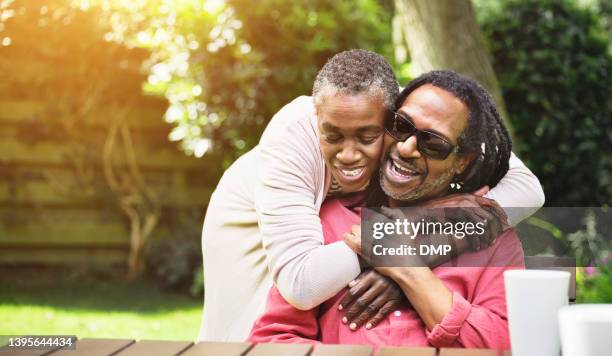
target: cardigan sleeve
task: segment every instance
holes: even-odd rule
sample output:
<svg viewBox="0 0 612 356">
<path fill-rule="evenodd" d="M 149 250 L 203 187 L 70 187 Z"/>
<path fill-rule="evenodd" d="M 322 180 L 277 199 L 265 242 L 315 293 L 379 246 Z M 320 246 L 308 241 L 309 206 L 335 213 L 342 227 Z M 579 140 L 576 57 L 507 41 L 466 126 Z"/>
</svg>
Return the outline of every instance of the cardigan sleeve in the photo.
<svg viewBox="0 0 612 356">
<path fill-rule="evenodd" d="M 319 344 L 319 336 L 320 332 L 317 317 L 319 307 L 304 311 L 296 309 L 286 302 L 278 290 L 273 286 L 269 292 L 265 311 L 260 318 L 256 320 L 247 341 L 254 343 L 300 343 Z"/>
<path fill-rule="evenodd" d="M 286 106 L 275 116 L 263 135 L 259 145 L 261 160 L 258 173 L 259 177 L 254 193 L 254 202 L 266 257 L 273 279 L 280 293 L 290 304 L 299 309 L 308 310 L 322 303 L 337 293 L 359 274 L 360 270 L 358 259 L 355 253 L 342 241 L 325 246 L 319 216 L 320 207 L 325 197 L 325 167 L 319 145 L 313 104 L 311 97 L 300 97 Z M 334 270 L 326 267 L 334 264 Z"/>
<path fill-rule="evenodd" d="M 544 205 L 545 199 L 544 192 L 537 177 L 533 174 L 515 154 L 511 153 L 509 164 L 509 170 L 496 186 L 491 189 L 485 196 L 490 199 L 496 200 L 500 206 L 504 209 L 508 217 L 508 222 L 514 227 L 523 220 L 531 215 Z"/>
</svg>

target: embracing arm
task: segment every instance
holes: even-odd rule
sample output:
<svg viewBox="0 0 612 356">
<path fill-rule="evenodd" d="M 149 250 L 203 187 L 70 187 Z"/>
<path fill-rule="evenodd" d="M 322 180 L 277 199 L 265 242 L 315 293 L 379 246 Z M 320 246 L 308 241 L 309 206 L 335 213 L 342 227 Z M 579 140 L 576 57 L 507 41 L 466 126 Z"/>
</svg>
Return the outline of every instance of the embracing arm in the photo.
<svg viewBox="0 0 612 356">
<path fill-rule="evenodd" d="M 288 304 L 280 294 L 277 288 L 272 286 L 268 295 L 267 303 L 265 312 L 255 322 L 247 341 L 254 343 L 302 343 L 319 344 L 319 329 L 317 317 L 319 308 L 317 307 L 310 310 L 302 311 L 295 308 Z"/>
<path fill-rule="evenodd" d="M 310 123 L 308 115 L 314 112 L 311 98 L 301 97 L 284 107 L 275 117 L 270 129 L 265 132 L 259 145 L 261 160 L 258 183 L 253 194 L 265 251 L 274 282 L 282 295 L 291 305 L 302 310 L 310 309 L 320 304 L 334 295 L 343 288 L 361 272 L 356 254 L 342 241 L 325 246 L 319 215 L 319 207 L 324 197 L 325 168 L 319 147 L 315 126 Z M 301 121 L 296 121 L 294 115 L 302 115 Z M 329 265 L 333 264 L 334 268 L 330 270 Z"/>
<path fill-rule="evenodd" d="M 484 196 L 494 200 L 505 210 L 508 217 L 508 222 L 514 227 L 523 220 L 537 211 L 544 204 L 545 198 L 543 190 L 538 179 L 524 164 L 514 153 L 511 153 L 509 164 L 509 170 L 499 183 Z"/>
</svg>

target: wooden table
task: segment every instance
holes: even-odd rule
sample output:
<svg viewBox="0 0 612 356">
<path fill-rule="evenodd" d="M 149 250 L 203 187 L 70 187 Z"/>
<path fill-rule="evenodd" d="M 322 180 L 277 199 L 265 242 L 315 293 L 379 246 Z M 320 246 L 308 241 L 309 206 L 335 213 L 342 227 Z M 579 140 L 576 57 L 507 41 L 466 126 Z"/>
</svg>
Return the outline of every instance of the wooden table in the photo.
<svg viewBox="0 0 612 356">
<path fill-rule="evenodd" d="M 40 356 L 44 355 L 63 356 L 106 356 L 110 355 L 129 356 L 169 356 L 173 355 L 190 356 L 200 355 L 205 356 L 369 356 L 373 354 L 373 348 L 369 346 L 343 345 L 325 345 L 313 346 L 302 344 L 262 344 L 211 342 L 194 343 L 186 341 L 168 341 L 146 340 L 137 341 L 126 339 L 91 339 L 85 338 L 77 341 L 75 349 L 35 350 L 24 350 L 12 351 L 0 350 L 0 356 L 10 355 L 21 356 Z M 484 349 L 446 349 L 424 348 L 387 347 L 380 349 L 376 355 L 383 356 L 510 356 L 510 352 Z"/>
</svg>

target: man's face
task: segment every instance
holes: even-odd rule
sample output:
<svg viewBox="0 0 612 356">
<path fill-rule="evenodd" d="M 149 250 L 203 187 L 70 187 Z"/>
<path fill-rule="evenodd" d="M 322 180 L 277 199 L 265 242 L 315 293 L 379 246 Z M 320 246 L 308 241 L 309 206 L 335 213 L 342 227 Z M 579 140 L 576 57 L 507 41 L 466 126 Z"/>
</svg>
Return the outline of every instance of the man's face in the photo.
<svg viewBox="0 0 612 356">
<path fill-rule="evenodd" d="M 385 153 L 380 168 L 381 186 L 386 194 L 397 203 L 411 203 L 436 197 L 445 193 L 454 176 L 462 171 L 469 162 L 469 158 L 453 153 L 443 160 L 436 160 L 423 156 L 417 149 L 417 139 L 415 134 L 402 142 L 395 141 L 390 135 L 385 135 Z M 469 113 L 467 106 L 450 92 L 432 85 L 426 84 L 414 90 L 406 99 L 398 111 L 411 120 L 419 130 L 433 132 L 445 138 L 453 145 L 457 145 L 459 137 L 466 127 Z"/>
<path fill-rule="evenodd" d="M 327 167 L 332 175 L 340 185 L 343 192 L 356 192 L 366 188 L 372 175 L 377 169 L 383 147 L 383 126 L 386 111 L 382 97 L 375 97 L 365 94 L 350 95 L 342 94 L 330 94 L 317 106 L 318 127 L 320 135 L 320 145 Z"/>
</svg>

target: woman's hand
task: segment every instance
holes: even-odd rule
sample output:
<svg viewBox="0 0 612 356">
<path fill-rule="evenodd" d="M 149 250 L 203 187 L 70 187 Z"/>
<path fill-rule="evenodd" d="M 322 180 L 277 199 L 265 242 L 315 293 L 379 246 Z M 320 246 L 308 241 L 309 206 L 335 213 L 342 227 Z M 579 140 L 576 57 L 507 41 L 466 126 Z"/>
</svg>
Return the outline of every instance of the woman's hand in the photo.
<svg viewBox="0 0 612 356">
<path fill-rule="evenodd" d="M 361 248 L 361 225 L 352 225 L 351 231 L 343 234 L 343 240 L 356 254 L 361 256 L 362 251 Z"/>
<path fill-rule="evenodd" d="M 401 289 L 394 281 L 387 277 L 381 275 L 373 270 L 369 270 L 362 273 L 353 281 L 349 285 L 349 289 L 341 301 L 338 308 L 345 311 L 342 322 L 349 325 L 350 330 L 356 330 L 360 327 L 365 324 L 366 329 L 370 329 L 374 327 L 390 313 L 407 301 Z"/>
</svg>

